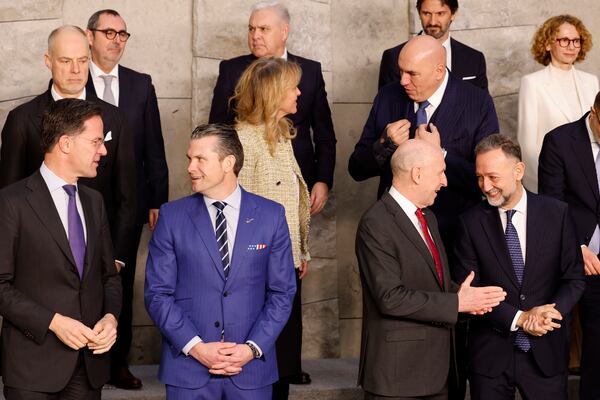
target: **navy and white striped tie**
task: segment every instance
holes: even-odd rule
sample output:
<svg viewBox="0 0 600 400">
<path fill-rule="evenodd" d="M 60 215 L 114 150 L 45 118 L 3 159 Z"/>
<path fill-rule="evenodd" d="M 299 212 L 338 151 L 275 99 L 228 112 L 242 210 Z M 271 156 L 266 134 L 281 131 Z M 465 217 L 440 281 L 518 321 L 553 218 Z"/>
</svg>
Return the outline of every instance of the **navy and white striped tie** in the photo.
<svg viewBox="0 0 600 400">
<path fill-rule="evenodd" d="M 227 280 L 230 269 L 230 260 L 228 247 L 227 228 L 227 222 L 223 211 L 227 204 L 228 203 L 217 201 L 212 204 L 217 208 L 217 212 L 215 226 L 215 233 L 223 267 L 224 275 Z"/>
<path fill-rule="evenodd" d="M 512 218 L 516 210 L 506 210 L 507 221 L 505 235 L 505 236 L 512 263 L 519 285 L 522 284 L 525 266 L 518 234 L 515 227 L 512 223 Z M 530 351 L 531 345 L 528 336 L 522 329 L 518 329 L 515 338 L 515 345 L 525 352 Z"/>
</svg>

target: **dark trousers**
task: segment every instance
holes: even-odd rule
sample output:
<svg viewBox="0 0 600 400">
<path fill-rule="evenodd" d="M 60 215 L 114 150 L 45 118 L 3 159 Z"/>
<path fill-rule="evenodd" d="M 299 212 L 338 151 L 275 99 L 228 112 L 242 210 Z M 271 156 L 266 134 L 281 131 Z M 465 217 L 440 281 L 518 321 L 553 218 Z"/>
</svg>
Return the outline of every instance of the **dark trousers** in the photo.
<svg viewBox="0 0 600 400">
<path fill-rule="evenodd" d="M 35 392 L 4 386 L 4 396 L 6 400 L 99 400 L 101 397 L 101 388 L 93 389 L 89 383 L 82 356 L 80 355 L 78 362 L 71 378 L 66 387 L 59 392 L 55 393 Z"/>
<path fill-rule="evenodd" d="M 535 361 L 531 352 L 525 353 L 515 347 L 513 351 L 513 359 L 507 371 L 493 378 L 473 373 L 469 374 L 471 400 L 514 400 L 517 387 L 524 400 L 536 400 L 541 399 L 568 400 L 567 387 L 567 372 L 551 377 L 544 376 Z"/>
<path fill-rule="evenodd" d="M 441 392 L 436 394 L 426 396 L 416 397 L 393 397 L 381 396 L 371 393 L 365 391 L 364 400 L 448 400 L 448 385 L 444 385 Z"/>
<path fill-rule="evenodd" d="M 580 400 L 596 400 L 600 399 L 600 380 L 598 376 L 600 368 L 600 276 L 586 276 L 586 288 L 582 297 L 579 303 L 579 310 L 583 336 L 582 347 L 581 369 L 580 396 Z"/>
<path fill-rule="evenodd" d="M 131 347 L 132 339 L 132 312 L 133 292 L 135 276 L 137 255 L 143 225 L 137 225 L 132 235 L 132 246 L 127 253 L 125 259 L 120 261 L 125 262 L 125 267 L 121 269 L 120 273 L 122 284 L 122 307 L 117 329 L 117 339 L 111 350 L 111 367 L 123 367 L 128 365 L 127 358 Z"/>
<path fill-rule="evenodd" d="M 280 379 L 273 386 L 272 400 L 287 400 L 289 393 L 289 379 L 293 376 L 301 373 L 302 323 L 301 298 L 301 280 L 299 279 L 298 270 L 296 270 L 296 278 L 297 290 L 293 302 L 291 314 L 286 324 L 276 342 L 276 350 L 278 367 L 278 371 Z"/>
</svg>

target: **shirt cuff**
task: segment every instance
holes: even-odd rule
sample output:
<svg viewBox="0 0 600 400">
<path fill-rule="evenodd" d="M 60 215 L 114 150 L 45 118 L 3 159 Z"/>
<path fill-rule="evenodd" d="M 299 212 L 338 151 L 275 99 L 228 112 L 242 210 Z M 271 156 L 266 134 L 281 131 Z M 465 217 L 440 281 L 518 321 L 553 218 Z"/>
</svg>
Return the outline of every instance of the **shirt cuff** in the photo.
<svg viewBox="0 0 600 400">
<path fill-rule="evenodd" d="M 126 264 L 125 263 L 125 262 L 119 260 L 115 260 L 115 262 L 119 264 L 122 267 L 120 268 L 124 268 Z"/>
<path fill-rule="evenodd" d="M 194 346 L 199 343 L 202 343 L 202 339 L 198 336 L 195 336 L 183 347 L 182 352 L 183 353 L 187 356 L 189 355 L 189 353 Z"/>
<path fill-rule="evenodd" d="M 259 356 L 258 358 L 261 358 L 263 355 L 263 353 L 261 349 L 255 342 L 251 340 L 247 340 L 246 343 L 250 343 L 251 344 L 258 350 Z"/>
<path fill-rule="evenodd" d="M 515 316 L 513 319 L 511 326 L 511 331 L 516 331 L 520 328 L 517 325 L 518 320 L 523 311 L 519 310 L 515 315 Z"/>
</svg>

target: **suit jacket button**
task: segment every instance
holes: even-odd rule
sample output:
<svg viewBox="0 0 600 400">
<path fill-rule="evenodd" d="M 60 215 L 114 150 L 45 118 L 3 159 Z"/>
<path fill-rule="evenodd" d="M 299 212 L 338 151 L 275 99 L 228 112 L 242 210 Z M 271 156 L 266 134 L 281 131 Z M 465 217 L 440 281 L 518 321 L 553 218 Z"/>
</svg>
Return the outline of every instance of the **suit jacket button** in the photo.
<svg viewBox="0 0 600 400">
<path fill-rule="evenodd" d="M 522 294 L 519 296 L 520 300 L 522 300 L 522 301 L 526 299 L 526 296 Z"/>
<path fill-rule="evenodd" d="M 281 184 L 281 181 L 279 181 L 277 182 L 276 183 L 277 186 Z"/>
<path fill-rule="evenodd" d="M 223 297 L 227 297 L 228 296 L 228 292 L 226 290 L 223 294 Z"/>
<path fill-rule="evenodd" d="M 220 322 L 218 321 L 217 320 L 214 324 L 214 325 L 216 328 L 220 327 Z"/>
</svg>

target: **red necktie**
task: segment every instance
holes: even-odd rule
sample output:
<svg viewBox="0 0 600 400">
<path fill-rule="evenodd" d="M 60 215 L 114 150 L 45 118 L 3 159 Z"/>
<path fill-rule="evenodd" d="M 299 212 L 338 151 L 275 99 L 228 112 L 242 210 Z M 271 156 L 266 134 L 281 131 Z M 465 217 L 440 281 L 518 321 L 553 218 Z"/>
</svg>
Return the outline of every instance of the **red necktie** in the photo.
<svg viewBox="0 0 600 400">
<path fill-rule="evenodd" d="M 443 276 L 441 259 L 439 253 L 435 244 L 430 236 L 426 221 L 422 212 L 418 207 L 415 212 L 420 224 L 428 247 L 433 257 L 438 275 L 439 280 L 443 288 Z"/>
</svg>

